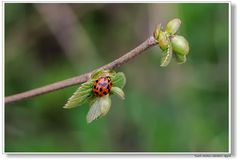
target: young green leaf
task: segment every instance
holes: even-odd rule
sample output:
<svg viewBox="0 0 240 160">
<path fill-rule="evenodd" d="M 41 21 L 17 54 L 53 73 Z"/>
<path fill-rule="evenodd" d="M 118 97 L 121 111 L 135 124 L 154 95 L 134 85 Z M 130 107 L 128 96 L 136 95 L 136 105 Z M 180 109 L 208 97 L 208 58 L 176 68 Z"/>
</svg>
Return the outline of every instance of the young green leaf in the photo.
<svg viewBox="0 0 240 160">
<path fill-rule="evenodd" d="M 63 108 L 71 108 L 79 106 L 83 104 L 93 98 L 92 89 L 92 82 L 91 80 L 87 82 L 82 84 L 74 93 L 68 100 L 66 104 L 65 104 Z"/>
<path fill-rule="evenodd" d="M 86 103 L 89 103 L 90 107 L 94 102 L 95 104 L 95 102 L 97 99 L 98 98 L 94 95 L 91 96 L 91 97 L 87 99 Z"/>
<path fill-rule="evenodd" d="M 166 32 L 172 35 L 176 33 L 178 30 L 181 24 L 181 20 L 177 18 L 174 19 L 168 22 L 167 26 L 166 27 Z"/>
<path fill-rule="evenodd" d="M 174 52 L 174 56 L 178 64 L 182 64 L 186 62 L 187 58 L 186 60 L 186 55 L 182 55 L 176 54 Z"/>
<path fill-rule="evenodd" d="M 91 106 L 87 115 L 86 119 L 88 123 L 90 123 L 94 120 L 98 118 L 101 114 L 100 103 L 99 105 L 100 98 L 97 98 L 97 99 Z"/>
<path fill-rule="evenodd" d="M 125 95 L 122 89 L 118 87 L 112 87 L 111 89 L 111 93 L 116 95 L 122 99 L 124 100 L 125 99 Z"/>
<path fill-rule="evenodd" d="M 107 96 L 100 97 L 96 99 L 96 100 L 91 106 L 88 113 L 86 118 L 88 123 L 90 123 L 94 120 L 100 117 L 105 115 L 109 111 L 111 104 L 111 97 L 110 99 L 109 95 L 105 95 Z"/>
<path fill-rule="evenodd" d="M 172 36 L 171 40 L 173 48 L 173 51 L 177 53 L 175 54 L 186 55 L 189 53 L 189 46 L 188 42 L 183 36 L 175 35 L 173 36 Z"/>
<path fill-rule="evenodd" d="M 172 57 L 172 47 L 170 44 L 167 49 L 163 51 L 160 57 L 160 66 L 163 67 L 167 66 L 170 62 Z"/>
<path fill-rule="evenodd" d="M 159 41 L 160 32 L 162 31 L 162 27 L 161 24 L 158 24 L 156 27 L 154 32 L 153 35 L 156 41 Z"/>
<path fill-rule="evenodd" d="M 102 112 L 101 116 L 103 116 L 107 114 L 111 106 L 111 99 L 109 95 L 108 93 L 108 95 L 101 97 L 101 103 L 100 101 L 101 105 L 101 114 Z"/>
<path fill-rule="evenodd" d="M 158 39 L 159 46 L 162 50 L 166 50 L 168 47 L 170 43 L 169 37 L 168 36 L 166 32 L 162 32 L 162 30 L 159 34 L 159 41 Z"/>
<path fill-rule="evenodd" d="M 94 71 L 93 71 L 91 75 L 91 79 L 96 79 L 99 75 L 103 73 L 103 70 L 99 69 Z"/>
<path fill-rule="evenodd" d="M 96 98 L 91 94 L 88 95 L 83 97 L 75 98 L 77 99 L 72 99 L 70 98 L 66 104 L 65 104 L 63 108 L 69 109 L 70 108 L 76 107 L 82 105 L 87 102 L 93 99 L 94 98 Z"/>
<path fill-rule="evenodd" d="M 91 79 L 96 79 L 101 76 L 104 75 L 102 76 L 106 76 L 110 74 L 110 75 L 114 75 L 117 73 L 113 70 L 106 70 L 98 69 L 100 70 L 93 71 L 93 73 L 91 75 Z"/>
<path fill-rule="evenodd" d="M 124 73 L 123 72 L 119 72 L 114 75 L 115 76 L 110 75 L 111 81 L 112 79 L 113 86 L 117 87 L 122 88 L 125 86 L 126 82 L 126 78 Z"/>
</svg>

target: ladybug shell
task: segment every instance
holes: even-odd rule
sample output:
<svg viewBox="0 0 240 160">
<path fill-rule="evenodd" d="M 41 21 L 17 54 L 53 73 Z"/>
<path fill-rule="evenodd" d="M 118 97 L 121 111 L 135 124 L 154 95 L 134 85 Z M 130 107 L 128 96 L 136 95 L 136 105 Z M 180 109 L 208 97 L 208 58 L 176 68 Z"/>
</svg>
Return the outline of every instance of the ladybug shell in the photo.
<svg viewBox="0 0 240 160">
<path fill-rule="evenodd" d="M 101 97 L 108 94 L 110 91 L 112 87 L 112 82 L 109 76 L 105 77 L 100 77 L 94 82 L 93 87 L 93 93 L 96 95 L 94 96 Z"/>
</svg>

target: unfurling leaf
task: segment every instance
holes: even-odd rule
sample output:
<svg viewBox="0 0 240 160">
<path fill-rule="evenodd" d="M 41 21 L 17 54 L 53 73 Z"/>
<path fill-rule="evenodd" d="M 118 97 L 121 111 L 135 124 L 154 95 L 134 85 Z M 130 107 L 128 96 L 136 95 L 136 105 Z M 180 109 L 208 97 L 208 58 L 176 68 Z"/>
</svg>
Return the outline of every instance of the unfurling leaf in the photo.
<svg viewBox="0 0 240 160">
<path fill-rule="evenodd" d="M 112 93 L 116 95 L 122 99 L 125 99 L 125 95 L 122 89 L 118 87 L 112 87 L 111 92 Z"/>
<path fill-rule="evenodd" d="M 66 104 L 65 104 L 63 108 L 71 108 L 79 106 L 87 102 L 91 101 L 95 98 L 92 93 L 92 80 L 90 80 L 87 82 L 82 84 L 74 93 L 68 100 Z"/>
<path fill-rule="evenodd" d="M 168 22 L 166 26 L 166 30 L 164 31 L 160 23 L 155 30 L 153 35 L 155 39 L 158 43 L 160 48 L 162 51 L 160 59 L 160 66 L 164 67 L 168 65 L 170 62 L 172 58 L 172 54 L 174 54 L 177 62 L 179 63 L 177 64 L 181 64 L 185 62 L 186 62 L 186 56 L 189 52 L 189 46 L 188 42 L 183 36 L 177 35 L 176 34 L 181 24 L 181 20 L 177 18 L 175 18 Z"/>
<path fill-rule="evenodd" d="M 174 19 L 168 22 L 167 26 L 166 27 L 166 32 L 172 35 L 176 33 L 178 30 L 181 24 L 181 20 L 177 18 Z"/>
<path fill-rule="evenodd" d="M 113 70 L 105 70 L 99 69 L 95 71 L 93 71 L 93 73 L 91 75 L 91 79 L 96 79 L 101 76 L 105 76 L 114 75 L 117 73 Z"/>
<path fill-rule="evenodd" d="M 186 55 L 175 54 L 175 53 L 173 54 L 176 56 L 174 56 L 178 64 L 182 64 L 186 62 Z"/>
<path fill-rule="evenodd" d="M 99 96 L 96 100 L 91 106 L 88 113 L 86 118 L 88 123 L 90 123 L 94 120 L 100 117 L 105 115 L 109 111 L 111 104 L 111 97 L 110 99 L 109 95 L 105 95 L 107 96 L 100 97 Z"/>
<path fill-rule="evenodd" d="M 158 24 L 153 34 L 154 37 L 157 42 L 159 40 L 160 32 L 162 31 L 162 27 L 161 24 Z"/>
<path fill-rule="evenodd" d="M 182 36 L 176 35 L 172 37 L 171 40 L 174 52 L 176 52 L 176 54 L 185 55 L 187 55 L 189 51 L 189 46 L 188 41 Z"/>
<path fill-rule="evenodd" d="M 158 40 L 159 46 L 162 50 L 166 50 L 168 47 L 170 43 L 169 37 L 167 36 L 166 32 L 164 32 L 160 31 L 159 35 L 159 39 Z"/>
<path fill-rule="evenodd" d="M 113 86 L 117 87 L 122 88 L 125 86 L 126 82 L 126 78 L 124 73 L 123 72 L 120 72 L 116 73 L 116 74 L 112 76 L 110 74 L 110 77 L 112 81 Z"/>
<path fill-rule="evenodd" d="M 100 69 L 93 71 L 91 75 L 91 79 L 95 79 L 104 71 Z"/>
<path fill-rule="evenodd" d="M 89 111 L 86 117 L 88 123 L 90 123 L 94 120 L 98 118 L 107 114 L 111 106 L 111 100 L 110 96 L 111 94 L 115 94 L 121 98 L 124 99 L 124 93 L 122 90 L 126 83 L 126 79 L 124 73 L 120 72 L 116 73 L 115 71 L 111 70 L 106 70 L 100 69 L 95 71 L 91 74 L 90 79 L 86 82 L 81 84 L 80 86 L 68 100 L 64 107 L 65 108 L 71 108 L 79 106 L 85 103 L 89 103 L 90 107 Z"/>
<path fill-rule="evenodd" d="M 160 66 L 163 67 L 167 66 L 170 62 L 172 58 L 172 47 L 170 44 L 167 49 L 163 51 L 160 57 Z"/>
</svg>

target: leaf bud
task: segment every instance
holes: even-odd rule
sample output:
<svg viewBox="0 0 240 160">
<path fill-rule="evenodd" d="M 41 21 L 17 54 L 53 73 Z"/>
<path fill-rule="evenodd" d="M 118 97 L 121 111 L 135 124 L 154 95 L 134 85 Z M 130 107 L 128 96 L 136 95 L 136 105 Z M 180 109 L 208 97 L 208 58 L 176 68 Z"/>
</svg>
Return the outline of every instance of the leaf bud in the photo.
<svg viewBox="0 0 240 160">
<path fill-rule="evenodd" d="M 168 22 L 168 23 L 166 27 L 166 32 L 170 34 L 171 35 L 175 34 L 178 30 L 181 24 L 181 20 L 177 18 L 174 19 Z"/>
<path fill-rule="evenodd" d="M 186 55 L 189 53 L 189 46 L 188 41 L 182 36 L 176 35 L 172 37 L 171 38 L 172 45 L 173 47 L 173 51 L 174 51 L 177 53 L 175 54 Z"/>
</svg>

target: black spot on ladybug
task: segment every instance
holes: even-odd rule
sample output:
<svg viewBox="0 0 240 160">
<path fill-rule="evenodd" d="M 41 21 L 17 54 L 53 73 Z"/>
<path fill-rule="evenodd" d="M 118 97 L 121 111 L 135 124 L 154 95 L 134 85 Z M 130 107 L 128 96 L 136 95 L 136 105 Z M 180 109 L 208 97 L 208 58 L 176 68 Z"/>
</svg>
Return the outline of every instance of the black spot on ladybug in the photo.
<svg viewBox="0 0 240 160">
<path fill-rule="evenodd" d="M 108 93 L 104 91 L 103 94 L 106 95 Z"/>
<path fill-rule="evenodd" d="M 100 92 L 102 92 L 102 88 L 100 88 Z"/>
<path fill-rule="evenodd" d="M 98 83 L 98 80 L 96 80 L 96 83 Z"/>
<path fill-rule="evenodd" d="M 98 92 L 97 91 L 93 92 L 97 95 L 98 95 Z"/>
<path fill-rule="evenodd" d="M 94 89 L 96 89 L 96 86 L 94 86 Z"/>
</svg>

